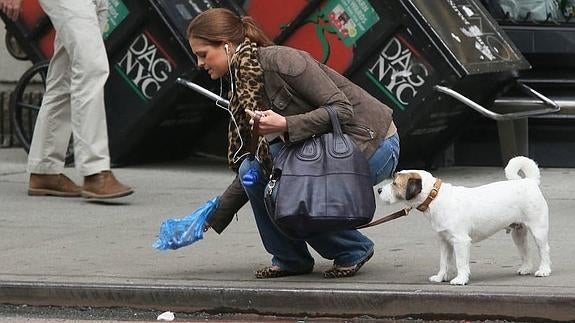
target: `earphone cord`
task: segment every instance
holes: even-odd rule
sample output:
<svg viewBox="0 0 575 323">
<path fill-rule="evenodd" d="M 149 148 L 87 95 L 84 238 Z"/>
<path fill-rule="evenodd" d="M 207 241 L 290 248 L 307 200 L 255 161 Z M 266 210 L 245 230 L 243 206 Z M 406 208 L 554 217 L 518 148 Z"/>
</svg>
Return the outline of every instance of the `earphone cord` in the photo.
<svg viewBox="0 0 575 323">
<path fill-rule="evenodd" d="M 239 156 L 238 155 L 242 148 L 243 148 L 244 144 L 240 131 L 239 127 L 232 112 L 230 108 L 223 106 L 220 102 L 216 101 L 216 106 L 220 107 L 228 112 L 235 127 L 237 133 L 240 140 L 240 146 L 237 150 L 232 157 L 232 162 L 235 163 L 241 159 L 245 156 L 249 154 L 249 151 Z M 231 92 L 229 102 L 231 103 L 235 93 L 234 82 L 233 74 L 231 68 L 231 64 L 226 47 L 226 55 L 228 62 L 228 72 L 230 76 Z M 223 93 L 223 83 L 220 77 L 220 97 Z"/>
</svg>

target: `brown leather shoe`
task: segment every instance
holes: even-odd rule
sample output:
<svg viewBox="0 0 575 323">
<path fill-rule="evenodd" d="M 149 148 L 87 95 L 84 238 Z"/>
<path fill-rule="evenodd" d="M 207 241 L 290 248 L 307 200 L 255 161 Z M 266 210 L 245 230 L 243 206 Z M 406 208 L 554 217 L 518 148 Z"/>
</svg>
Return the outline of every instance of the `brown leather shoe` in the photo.
<svg viewBox="0 0 575 323">
<path fill-rule="evenodd" d="M 81 192 L 82 196 L 86 198 L 105 199 L 109 199 L 123 197 L 133 193 L 133 189 L 122 184 L 116 179 L 111 171 L 102 171 L 102 172 L 92 175 L 84 177 L 84 185 Z"/>
<path fill-rule="evenodd" d="M 33 196 L 47 196 L 70 197 L 77 197 L 81 196 L 81 188 L 73 182 L 73 181 L 63 174 L 31 174 L 29 182 L 28 195 Z"/>
</svg>

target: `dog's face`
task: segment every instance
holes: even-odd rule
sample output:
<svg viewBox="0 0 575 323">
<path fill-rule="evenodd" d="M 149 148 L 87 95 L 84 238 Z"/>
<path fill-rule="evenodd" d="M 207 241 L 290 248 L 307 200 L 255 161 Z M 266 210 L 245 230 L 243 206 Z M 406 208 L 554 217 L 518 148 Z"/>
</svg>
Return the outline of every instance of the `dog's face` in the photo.
<svg viewBox="0 0 575 323">
<path fill-rule="evenodd" d="M 425 171 L 419 170 L 404 170 L 394 174 L 392 182 L 382 187 L 378 190 L 380 198 L 386 203 L 391 204 L 401 200 L 410 202 L 407 204 L 415 204 L 425 199 L 425 197 L 421 197 L 427 190 L 426 190 L 430 182 L 432 187 L 435 180 L 431 174 Z"/>
</svg>

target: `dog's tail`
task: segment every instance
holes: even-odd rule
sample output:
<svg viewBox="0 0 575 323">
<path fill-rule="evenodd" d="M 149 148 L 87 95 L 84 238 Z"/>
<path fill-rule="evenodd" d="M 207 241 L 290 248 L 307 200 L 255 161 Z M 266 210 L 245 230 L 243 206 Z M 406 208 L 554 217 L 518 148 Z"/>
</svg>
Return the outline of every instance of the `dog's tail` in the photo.
<svg viewBox="0 0 575 323">
<path fill-rule="evenodd" d="M 526 178 L 532 179 L 536 181 L 539 186 L 540 180 L 540 172 L 538 167 L 536 163 L 532 160 L 526 157 L 519 156 L 511 159 L 505 169 L 505 174 L 508 180 L 514 180 L 523 178 L 519 175 L 519 171 L 522 171 Z"/>
</svg>

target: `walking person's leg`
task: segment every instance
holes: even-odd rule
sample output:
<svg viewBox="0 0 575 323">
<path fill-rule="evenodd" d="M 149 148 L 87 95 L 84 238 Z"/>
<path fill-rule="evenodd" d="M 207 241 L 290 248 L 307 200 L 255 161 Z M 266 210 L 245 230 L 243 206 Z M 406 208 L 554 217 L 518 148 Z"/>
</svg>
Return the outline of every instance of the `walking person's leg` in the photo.
<svg viewBox="0 0 575 323">
<path fill-rule="evenodd" d="M 107 56 L 101 32 L 95 4 L 93 0 L 64 1 L 60 0 L 53 1 L 41 0 L 70 58 L 71 75 L 70 80 L 70 91 L 72 130 L 74 134 L 74 142 L 75 162 L 80 173 L 85 176 L 94 174 L 110 168 L 106 119 L 104 104 L 104 88 L 109 72 Z"/>
<path fill-rule="evenodd" d="M 71 125 L 74 138 L 75 163 L 78 170 L 84 177 L 84 184 L 82 195 L 89 198 L 114 198 L 131 194 L 133 190 L 117 181 L 110 170 L 110 162 L 108 142 L 106 116 L 104 102 L 104 88 L 109 72 L 108 61 L 105 46 L 101 34 L 100 21 L 97 14 L 102 12 L 101 4 L 105 2 L 94 0 L 80 0 L 72 1 L 54 0 L 50 1 L 41 0 L 44 9 L 50 17 L 54 27 L 69 57 L 71 71 L 70 84 Z"/>
<path fill-rule="evenodd" d="M 63 174 L 66 153 L 71 133 L 70 88 L 70 60 L 59 36 L 56 35 L 54 46 L 54 54 L 50 62 L 46 78 L 46 87 L 40 110 L 37 116 L 28 158 L 28 170 L 30 177 L 28 195 L 46 195 L 75 197 L 80 195 L 81 189 Z"/>
</svg>

